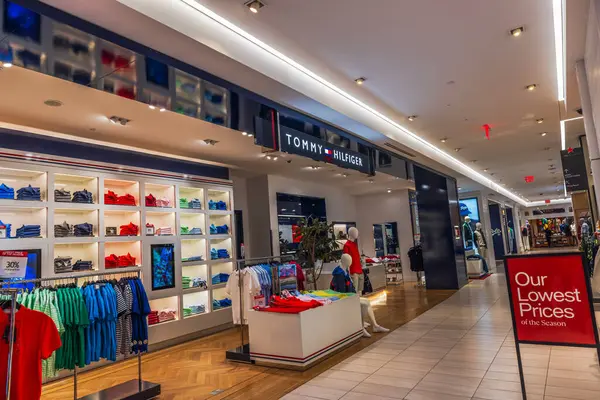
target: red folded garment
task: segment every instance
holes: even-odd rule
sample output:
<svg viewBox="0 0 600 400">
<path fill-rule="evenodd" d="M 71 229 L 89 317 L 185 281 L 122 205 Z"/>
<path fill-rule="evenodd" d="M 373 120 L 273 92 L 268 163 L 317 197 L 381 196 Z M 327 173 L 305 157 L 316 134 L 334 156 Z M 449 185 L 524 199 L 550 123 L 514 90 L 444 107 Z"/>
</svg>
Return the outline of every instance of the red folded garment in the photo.
<svg viewBox="0 0 600 400">
<path fill-rule="evenodd" d="M 118 266 L 120 267 L 124 267 L 135 266 L 136 264 L 136 258 L 131 256 L 129 253 L 127 255 L 119 256 L 118 259 Z"/>
<path fill-rule="evenodd" d="M 121 205 L 136 206 L 136 202 L 134 197 L 130 194 L 126 194 L 122 196 L 118 196 L 118 198 L 116 204 Z"/>
<path fill-rule="evenodd" d="M 145 196 L 145 205 L 148 207 L 157 207 L 157 204 L 156 199 L 152 194 L 148 194 L 150 195 Z"/>
<path fill-rule="evenodd" d="M 118 196 L 118 195 L 113 192 L 109 190 L 108 193 L 104 194 L 104 200 L 105 204 L 117 204 Z"/>
<path fill-rule="evenodd" d="M 319 307 L 324 305 L 320 302 L 315 300 L 307 301 L 303 301 L 294 297 L 284 298 L 274 295 L 271 299 L 271 303 L 270 307 L 256 307 L 253 309 L 260 311 L 274 312 L 281 313 L 298 313 L 314 308 Z"/>
<path fill-rule="evenodd" d="M 114 254 L 108 255 L 110 256 L 105 257 L 105 268 L 117 268 L 118 266 L 119 261 L 119 257 Z"/>
<path fill-rule="evenodd" d="M 136 225 L 130 222 L 130 224 L 120 226 L 120 231 L 119 235 L 122 236 L 137 236 L 139 232 L 139 227 Z"/>
</svg>

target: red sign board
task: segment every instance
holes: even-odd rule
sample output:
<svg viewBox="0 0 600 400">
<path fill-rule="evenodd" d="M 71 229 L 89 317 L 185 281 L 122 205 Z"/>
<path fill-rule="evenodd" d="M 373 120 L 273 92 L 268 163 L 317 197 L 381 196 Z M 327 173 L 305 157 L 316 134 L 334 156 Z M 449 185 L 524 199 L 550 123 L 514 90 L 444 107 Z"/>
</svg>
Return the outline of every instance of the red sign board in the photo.
<svg viewBox="0 0 600 400">
<path fill-rule="evenodd" d="M 518 257 L 507 257 L 505 261 L 506 273 L 516 334 L 515 338 L 520 342 L 545 344 L 597 346 L 596 322 L 592 312 L 589 284 L 580 253 L 563 253 Z"/>
</svg>

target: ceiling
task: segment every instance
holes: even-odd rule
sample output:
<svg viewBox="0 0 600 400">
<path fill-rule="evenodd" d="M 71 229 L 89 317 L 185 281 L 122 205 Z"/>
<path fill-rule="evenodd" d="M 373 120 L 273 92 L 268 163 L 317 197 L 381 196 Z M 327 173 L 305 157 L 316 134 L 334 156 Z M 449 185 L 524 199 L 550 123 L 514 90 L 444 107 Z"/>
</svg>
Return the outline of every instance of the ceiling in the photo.
<svg viewBox="0 0 600 400">
<path fill-rule="evenodd" d="M 0 69 L 0 87 L 12 96 L 0 96 L 0 127 L 115 146 L 173 156 L 230 167 L 234 176 L 249 177 L 265 174 L 281 175 L 301 180 L 314 181 L 316 176 L 321 183 L 342 188 L 350 195 L 360 195 L 415 188 L 412 182 L 381 173 L 371 178 L 362 173 L 288 154 L 266 153 L 250 138 L 237 131 L 171 112 L 152 110 L 145 104 L 22 68 Z M 109 122 L 111 115 L 131 120 L 126 126 Z M 62 101 L 63 105 L 59 107 L 50 107 L 43 103 L 49 99 Z M 205 139 L 217 140 L 216 146 L 206 145 Z M 271 155 L 273 159 L 267 160 L 266 155 Z"/>
<path fill-rule="evenodd" d="M 306 0 L 300 1 L 270 0 L 258 14 L 251 14 L 241 0 L 196 0 L 201 4 L 231 23 L 249 33 L 321 77 L 462 162 L 465 168 L 426 148 L 411 136 L 399 134 L 388 126 L 369 122 L 365 113 L 338 102 L 330 91 L 314 87 L 307 76 L 298 78 L 291 69 L 277 69 L 248 46 L 235 46 L 232 41 L 208 31 L 208 24 L 199 24 L 193 9 L 170 20 L 182 0 L 163 2 L 155 0 L 118 0 L 184 34 L 157 28 L 155 22 L 135 14 L 113 0 L 101 0 L 87 5 L 71 0 L 45 0 L 53 5 L 237 83 L 249 89 L 353 131 L 380 145 L 390 142 L 401 147 L 417 149 L 417 159 L 427 156 L 427 163 L 445 172 L 451 168 L 480 182 L 479 174 L 499 184 L 494 190 L 507 189 L 531 201 L 562 197 L 560 167 L 560 120 L 577 116 L 573 110 L 579 106 L 572 65 L 582 53 L 588 1 L 569 2 L 566 10 L 567 106 L 563 108 L 557 101 L 557 82 L 555 61 L 552 1 L 524 1 L 483 2 L 476 0 L 435 1 L 375 0 L 367 3 L 362 0 Z M 581 121 L 567 123 L 566 146 L 576 146 L 578 136 L 584 133 Z M 524 25 L 525 33 L 517 38 L 510 36 L 508 30 Z M 489 124 L 492 128 L 490 141 L 484 135 L 482 124 Z M 368 79 L 363 86 L 354 85 L 353 79 L 363 75 Z M 207 54 L 207 48 L 220 52 L 223 56 L 200 57 Z M 525 175 L 535 175 L 535 183 L 525 184 Z M 524 86 L 537 83 L 537 89 L 529 93 Z M 413 123 L 406 119 L 410 114 L 419 116 Z M 549 171 L 550 165 L 558 166 L 558 171 Z M 146 35 L 151 26 L 156 35 Z M 544 118 L 542 125 L 535 122 L 536 118 Z"/>
</svg>

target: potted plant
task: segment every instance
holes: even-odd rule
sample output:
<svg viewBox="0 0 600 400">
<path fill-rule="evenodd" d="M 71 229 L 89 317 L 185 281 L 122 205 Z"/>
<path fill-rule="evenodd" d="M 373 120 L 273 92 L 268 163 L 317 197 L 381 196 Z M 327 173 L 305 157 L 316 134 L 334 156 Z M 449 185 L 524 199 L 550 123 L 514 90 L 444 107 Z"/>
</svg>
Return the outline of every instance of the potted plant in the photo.
<svg viewBox="0 0 600 400">
<path fill-rule="evenodd" d="M 320 276 L 325 263 L 336 261 L 337 259 L 336 251 L 339 250 L 339 245 L 335 238 L 333 226 L 333 223 L 330 224 L 317 218 L 306 218 L 301 220 L 296 228 L 295 233 L 296 237 L 300 239 L 297 254 L 297 258 L 302 268 L 306 270 L 309 281 L 313 283 L 315 290 L 317 287 L 317 282 Z"/>
</svg>

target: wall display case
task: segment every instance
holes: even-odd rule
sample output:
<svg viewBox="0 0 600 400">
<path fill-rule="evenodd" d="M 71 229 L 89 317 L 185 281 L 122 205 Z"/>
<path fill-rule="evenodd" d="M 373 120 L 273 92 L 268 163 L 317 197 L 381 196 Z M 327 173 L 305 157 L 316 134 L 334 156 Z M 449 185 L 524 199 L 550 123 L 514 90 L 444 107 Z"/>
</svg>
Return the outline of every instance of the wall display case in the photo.
<svg viewBox="0 0 600 400">
<path fill-rule="evenodd" d="M 231 313 L 222 310 L 230 309 L 231 303 L 225 290 L 225 284 L 234 267 L 235 249 L 233 245 L 233 195 L 230 181 L 202 183 L 192 180 L 174 180 L 89 169 L 80 169 L 29 162 L 0 161 L 0 202 L 0 223 L 8 237 L 0 240 L 0 250 L 38 249 L 36 264 L 42 277 L 83 274 L 92 271 L 104 272 L 132 266 L 142 266 L 142 278 L 151 303 L 153 323 L 149 330 L 150 342 L 155 344 L 231 322 Z M 17 190 L 30 185 L 36 189 L 33 199 L 17 199 Z M 162 253 L 167 248 L 173 257 L 163 264 L 157 254 Z M 155 229 L 151 236 L 146 229 L 151 224 Z"/>
</svg>

